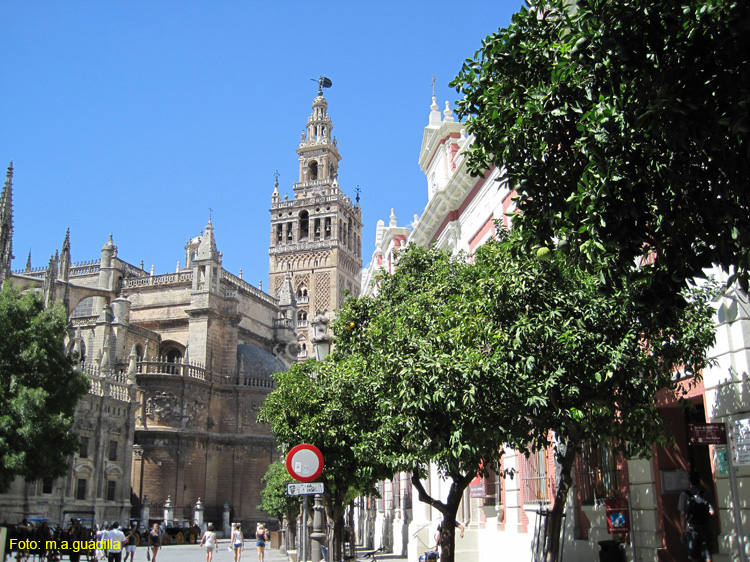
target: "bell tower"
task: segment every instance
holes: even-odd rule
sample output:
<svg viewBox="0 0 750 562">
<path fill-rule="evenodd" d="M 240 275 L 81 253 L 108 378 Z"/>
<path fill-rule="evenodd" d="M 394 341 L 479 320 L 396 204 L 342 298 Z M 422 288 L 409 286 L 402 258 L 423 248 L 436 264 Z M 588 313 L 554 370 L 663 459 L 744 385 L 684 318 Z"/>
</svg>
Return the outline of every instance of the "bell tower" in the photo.
<svg viewBox="0 0 750 562">
<path fill-rule="evenodd" d="M 355 204 L 341 191 L 338 181 L 338 168 L 341 157 L 338 150 L 336 138 L 332 135 L 333 127 L 323 89 L 332 86 L 328 78 L 320 77 L 317 97 L 313 100 L 312 111 L 296 150 L 299 162 L 299 181 L 293 184 L 294 198 L 290 200 L 286 194 L 282 200 L 278 188 L 278 176 L 272 193 L 270 255 L 270 292 L 278 298 L 286 275 L 290 273 L 297 306 L 296 322 L 299 336 L 300 351 L 299 359 L 313 357 L 311 320 L 319 313 L 327 313 L 331 319 L 333 311 L 341 305 L 346 294 L 359 296 L 362 263 L 361 254 L 361 210 L 358 199 Z"/>
</svg>

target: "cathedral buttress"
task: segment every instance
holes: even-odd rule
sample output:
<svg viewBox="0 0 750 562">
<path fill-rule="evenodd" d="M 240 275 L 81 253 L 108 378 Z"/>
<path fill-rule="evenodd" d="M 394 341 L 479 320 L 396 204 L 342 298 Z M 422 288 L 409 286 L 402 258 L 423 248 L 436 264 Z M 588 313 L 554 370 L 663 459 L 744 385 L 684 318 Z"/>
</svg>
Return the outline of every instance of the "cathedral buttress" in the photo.
<svg viewBox="0 0 750 562">
<path fill-rule="evenodd" d="M 10 275 L 13 256 L 12 251 L 13 225 L 12 200 L 12 191 L 13 163 L 11 161 L 7 170 L 6 181 L 0 199 L 0 286 Z"/>
</svg>

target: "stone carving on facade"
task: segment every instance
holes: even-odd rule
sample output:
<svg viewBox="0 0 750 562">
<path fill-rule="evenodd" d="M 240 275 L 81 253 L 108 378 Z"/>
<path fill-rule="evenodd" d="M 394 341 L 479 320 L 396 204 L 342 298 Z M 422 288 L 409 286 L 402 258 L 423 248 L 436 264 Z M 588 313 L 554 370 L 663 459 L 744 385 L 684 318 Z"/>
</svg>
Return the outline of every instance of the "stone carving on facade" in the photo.
<svg viewBox="0 0 750 562">
<path fill-rule="evenodd" d="M 330 272 L 319 272 L 315 274 L 315 310 L 327 310 L 331 308 L 330 303 Z"/>
<path fill-rule="evenodd" d="M 208 413 L 209 393 L 207 389 L 203 388 L 193 388 L 189 398 L 185 405 L 185 413 L 183 419 L 186 425 L 194 427 L 204 427 L 208 418 Z"/>
<path fill-rule="evenodd" d="M 274 290 L 274 294 L 277 298 L 281 291 L 281 287 L 284 281 L 284 277 L 280 277 L 276 279 Z"/>
<path fill-rule="evenodd" d="M 79 430 L 88 430 L 90 431 L 94 429 L 94 425 L 89 419 L 81 418 L 83 419 L 79 419 L 76 423 L 76 428 Z"/>
<path fill-rule="evenodd" d="M 254 401 L 249 399 L 240 401 L 240 413 L 242 425 L 256 425 L 258 412 L 260 408 L 260 402 L 257 400 Z"/>
<path fill-rule="evenodd" d="M 165 391 L 156 391 L 153 396 L 149 397 L 146 404 L 146 415 L 155 422 L 159 422 L 165 425 L 172 425 L 180 423 L 180 407 L 178 398 L 173 392 Z"/>
</svg>

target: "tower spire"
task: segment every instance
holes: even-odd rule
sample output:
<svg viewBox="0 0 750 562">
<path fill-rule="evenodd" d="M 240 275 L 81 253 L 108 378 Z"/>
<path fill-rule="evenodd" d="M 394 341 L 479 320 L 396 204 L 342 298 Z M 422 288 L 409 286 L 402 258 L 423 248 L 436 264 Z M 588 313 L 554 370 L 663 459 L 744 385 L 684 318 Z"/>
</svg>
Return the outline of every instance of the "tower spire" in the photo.
<svg viewBox="0 0 750 562">
<path fill-rule="evenodd" d="M 6 179 L 0 199 L 0 287 L 6 279 L 10 277 L 11 266 L 11 262 L 13 258 L 12 249 L 13 227 L 12 200 L 12 192 L 13 162 L 11 161 L 7 170 Z"/>
<path fill-rule="evenodd" d="M 323 88 L 330 87 L 331 81 L 327 78 L 322 76 L 318 78 L 319 86 L 318 96 L 313 101 L 312 114 L 308 117 L 306 127 L 302 135 L 297 152 L 299 159 L 299 181 L 294 184 L 295 197 L 305 197 L 309 195 L 332 195 L 339 193 L 338 182 L 338 165 L 341 158 L 338 151 L 336 138 L 332 136 L 333 124 L 331 118 L 328 114 L 328 104 L 322 93 Z"/>
</svg>

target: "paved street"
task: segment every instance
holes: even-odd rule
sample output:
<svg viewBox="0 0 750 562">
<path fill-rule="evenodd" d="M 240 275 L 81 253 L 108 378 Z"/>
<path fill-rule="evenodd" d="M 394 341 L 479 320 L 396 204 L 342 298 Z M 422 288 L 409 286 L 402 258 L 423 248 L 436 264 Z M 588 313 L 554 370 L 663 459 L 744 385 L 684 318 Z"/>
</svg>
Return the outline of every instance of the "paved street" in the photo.
<svg viewBox="0 0 750 562">
<path fill-rule="evenodd" d="M 164 546 L 160 551 L 157 558 L 157 562 L 205 562 L 206 548 L 190 544 Z M 219 541 L 219 546 L 214 553 L 213 562 L 233 562 L 233 553 L 227 551 L 228 539 Z M 250 542 L 246 541 L 247 546 L 242 555 L 242 562 L 257 562 L 257 552 L 254 540 Z M 288 557 L 277 550 L 266 547 L 265 556 L 265 562 L 288 562 Z M 146 548 L 140 546 L 136 551 L 135 562 L 146 562 Z"/>
<path fill-rule="evenodd" d="M 164 546 L 157 556 L 157 562 L 205 562 L 205 549 L 196 545 L 183 545 Z M 213 562 L 233 562 L 233 553 L 227 552 L 228 540 L 220 540 L 218 549 L 214 553 Z M 275 549 L 266 548 L 265 555 L 265 562 L 289 562 L 289 558 Z M 243 552 L 241 562 L 257 562 L 257 551 L 253 540 Z M 395 556 L 391 554 L 385 554 L 381 557 L 377 556 L 379 560 L 385 560 L 389 562 L 406 562 L 405 558 Z M 135 562 L 146 562 L 146 549 L 140 546 L 136 552 Z"/>
</svg>

